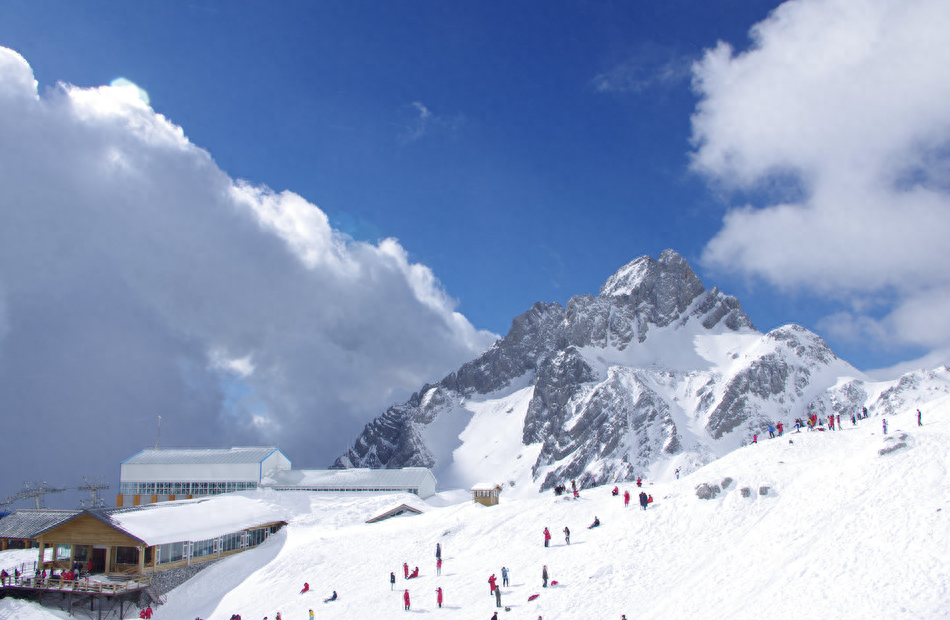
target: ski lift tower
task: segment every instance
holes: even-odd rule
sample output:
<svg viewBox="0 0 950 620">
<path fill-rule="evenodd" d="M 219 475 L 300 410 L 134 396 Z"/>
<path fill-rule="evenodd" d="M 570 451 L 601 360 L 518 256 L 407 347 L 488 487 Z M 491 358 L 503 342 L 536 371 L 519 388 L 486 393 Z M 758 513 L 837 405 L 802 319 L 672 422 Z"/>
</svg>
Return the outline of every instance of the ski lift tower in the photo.
<svg viewBox="0 0 950 620">
<path fill-rule="evenodd" d="M 36 510 L 43 508 L 43 496 L 54 493 L 66 492 L 67 488 L 53 487 L 42 480 L 37 482 L 24 482 L 24 488 L 19 492 L 6 498 L 2 503 L 9 504 L 22 499 L 35 499 Z"/>
<path fill-rule="evenodd" d="M 83 476 L 83 484 L 77 488 L 77 490 L 90 492 L 90 508 L 96 508 L 105 507 L 105 501 L 99 496 L 99 490 L 108 489 L 109 485 L 105 483 L 103 476 Z M 84 507 L 85 501 L 81 499 L 80 507 Z"/>
</svg>

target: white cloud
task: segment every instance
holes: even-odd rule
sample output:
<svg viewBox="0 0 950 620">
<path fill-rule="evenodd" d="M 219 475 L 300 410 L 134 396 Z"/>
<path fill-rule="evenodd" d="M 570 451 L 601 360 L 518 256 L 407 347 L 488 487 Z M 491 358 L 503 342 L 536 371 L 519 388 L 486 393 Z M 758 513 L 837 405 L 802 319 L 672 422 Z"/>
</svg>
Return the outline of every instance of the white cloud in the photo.
<svg viewBox="0 0 950 620">
<path fill-rule="evenodd" d="M 669 87 L 684 83 L 689 79 L 692 60 L 670 48 L 650 43 L 643 43 L 635 54 L 623 62 L 595 76 L 590 83 L 597 92 L 639 93 L 658 87 Z"/>
<path fill-rule="evenodd" d="M 710 267 L 760 277 L 778 287 L 834 296 L 844 301 L 877 293 L 895 294 L 893 312 L 870 331 L 887 335 L 894 342 L 938 346 L 950 344 L 950 331 L 927 307 L 937 303 L 944 317 L 950 314 L 950 270 L 942 268 L 950 259 L 950 105 L 950 47 L 945 44 L 950 23 L 950 4 L 942 0 L 796 0 L 784 3 L 752 30 L 753 46 L 740 54 L 722 42 L 694 66 L 694 87 L 700 98 L 693 119 L 693 168 L 726 189 L 755 193 L 778 179 L 793 179 L 797 191 L 786 203 L 742 206 L 728 211 L 721 229 L 706 246 L 702 260 Z M 844 332 L 866 333 L 874 320 L 858 313 L 846 330 L 840 315 L 827 321 Z"/>
<path fill-rule="evenodd" d="M 151 419 L 163 414 L 162 445 L 223 445 L 277 443 L 300 465 L 323 466 L 345 449 L 365 422 L 427 381 L 437 380 L 487 347 L 496 336 L 476 329 L 460 314 L 429 267 L 411 263 L 405 250 L 393 238 L 374 244 L 355 241 L 332 229 L 323 211 L 292 191 L 277 192 L 226 176 L 205 151 L 192 144 L 182 129 L 153 111 L 129 85 L 88 88 L 60 85 L 39 96 L 29 64 L 16 53 L 0 47 L 0 337 L 0 402 L 4 402 L 5 433 L 12 437 L 36 437 L 37 428 L 55 428 L 65 458 L 81 453 L 91 469 L 114 477 L 118 462 L 151 441 Z M 35 441 L 8 446 L 10 462 L 33 462 L 33 476 L 64 481 L 61 459 L 35 458 Z"/>
</svg>

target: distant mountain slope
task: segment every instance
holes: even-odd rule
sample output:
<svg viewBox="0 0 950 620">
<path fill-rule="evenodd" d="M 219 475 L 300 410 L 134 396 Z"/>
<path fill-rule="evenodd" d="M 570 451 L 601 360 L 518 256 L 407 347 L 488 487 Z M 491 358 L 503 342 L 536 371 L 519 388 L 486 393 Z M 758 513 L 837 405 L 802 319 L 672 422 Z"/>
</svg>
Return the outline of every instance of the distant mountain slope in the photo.
<svg viewBox="0 0 950 620">
<path fill-rule="evenodd" d="M 769 424 L 814 414 L 858 412 L 862 406 L 882 410 L 914 400 L 914 388 L 926 379 L 909 376 L 896 385 L 873 384 L 847 362 L 839 359 L 817 335 L 797 325 L 782 326 L 764 335 L 756 330 L 736 299 L 702 283 L 679 253 L 666 249 L 657 260 L 643 256 L 624 266 L 604 282 L 598 296 L 574 296 L 566 305 L 540 302 L 514 320 L 508 334 L 480 356 L 434 385 L 426 385 L 403 404 L 393 406 L 366 427 L 353 446 L 334 465 L 370 467 L 425 466 L 433 468 L 442 486 L 466 486 L 477 480 L 493 480 L 527 490 L 547 489 L 574 479 L 585 486 L 646 475 L 668 478 L 677 466 L 688 472 L 746 443 L 754 432 L 762 433 Z M 932 389 L 948 391 L 946 370 L 928 380 Z"/>
</svg>

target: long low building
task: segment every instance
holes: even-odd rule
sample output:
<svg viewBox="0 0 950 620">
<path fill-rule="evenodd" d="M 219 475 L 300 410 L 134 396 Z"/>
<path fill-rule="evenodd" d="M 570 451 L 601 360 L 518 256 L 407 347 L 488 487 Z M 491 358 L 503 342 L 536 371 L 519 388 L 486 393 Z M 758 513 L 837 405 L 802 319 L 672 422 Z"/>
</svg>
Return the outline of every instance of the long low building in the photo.
<svg viewBox="0 0 950 620">
<path fill-rule="evenodd" d="M 292 463 L 277 447 L 232 447 L 228 448 L 177 448 L 145 449 L 120 463 L 120 487 L 116 502 L 117 507 L 193 498 L 258 488 L 263 478 L 279 471 L 291 469 Z"/>
<path fill-rule="evenodd" d="M 313 470 L 278 470 L 262 480 L 261 486 L 279 491 L 346 492 L 403 492 L 412 493 L 424 499 L 434 495 L 437 482 L 435 477 L 427 467 L 409 467 L 396 469 L 370 469 L 366 468 Z"/>
<path fill-rule="evenodd" d="M 134 575 L 149 573 L 224 557 L 257 546 L 286 524 L 284 516 L 265 503 L 239 494 L 219 497 L 145 505 L 138 507 L 78 510 L 71 516 L 34 534 L 38 545 L 38 560 L 42 568 L 68 569 L 77 561 L 93 573 Z M 53 550 L 51 559 L 47 558 L 49 547 Z"/>
</svg>

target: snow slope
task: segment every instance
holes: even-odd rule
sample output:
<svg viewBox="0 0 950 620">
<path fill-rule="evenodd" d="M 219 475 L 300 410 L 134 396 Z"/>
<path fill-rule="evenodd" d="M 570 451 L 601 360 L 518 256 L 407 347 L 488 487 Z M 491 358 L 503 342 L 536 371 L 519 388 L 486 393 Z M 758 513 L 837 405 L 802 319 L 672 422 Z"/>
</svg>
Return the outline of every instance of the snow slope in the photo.
<svg viewBox="0 0 950 620">
<path fill-rule="evenodd" d="M 286 501 L 290 525 L 258 549 L 220 561 L 168 595 L 168 603 L 156 611 L 154 620 L 227 620 L 234 612 L 253 620 L 282 613 L 283 620 L 305 620 L 311 607 L 320 620 L 401 618 L 411 614 L 460 619 L 488 619 L 495 609 L 486 579 L 505 565 L 511 569 L 511 586 L 503 589 L 504 619 L 620 619 L 681 620 L 685 618 L 824 620 L 843 618 L 936 620 L 950 617 L 950 397 L 944 395 L 924 406 L 924 427 L 917 427 L 913 408 L 889 417 L 889 436 L 882 436 L 880 418 L 872 417 L 838 432 L 793 433 L 738 449 L 683 478 L 645 485 L 656 501 L 646 512 L 636 507 L 636 486 L 624 485 L 635 496 L 629 509 L 604 486 L 585 490 L 578 501 L 546 494 L 527 497 L 502 496 L 501 505 L 488 508 L 466 501 L 451 503 L 451 492 L 429 501 L 425 514 L 366 525 L 364 520 L 411 497 L 397 494 L 367 497 L 323 494 L 262 494 L 261 502 Z M 0 619 L 47 620 L 64 617 L 62 613 L 7 599 L 0 601 Z M 701 483 L 720 484 L 726 476 L 734 480 L 713 500 L 698 500 L 694 488 Z M 402 563 L 420 567 L 421 577 L 407 582 L 402 577 Z M 435 576 L 435 542 L 443 544 L 443 575 Z M 545 563 L 558 586 L 542 589 L 540 575 Z M 543 548 L 541 531 L 547 525 L 554 536 L 552 548 Z M 410 588 L 412 611 L 402 611 L 402 588 Z M 437 610 L 434 589 L 444 588 L 445 606 Z M 324 605 L 321 599 L 336 589 L 341 600 Z M 563 545 L 563 526 L 572 529 L 572 545 Z M 389 591 L 389 571 L 397 572 L 397 591 Z M 585 529 L 596 514 L 603 526 Z M 312 592 L 298 593 L 306 580 Z"/>
</svg>

